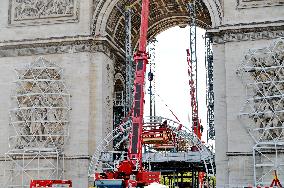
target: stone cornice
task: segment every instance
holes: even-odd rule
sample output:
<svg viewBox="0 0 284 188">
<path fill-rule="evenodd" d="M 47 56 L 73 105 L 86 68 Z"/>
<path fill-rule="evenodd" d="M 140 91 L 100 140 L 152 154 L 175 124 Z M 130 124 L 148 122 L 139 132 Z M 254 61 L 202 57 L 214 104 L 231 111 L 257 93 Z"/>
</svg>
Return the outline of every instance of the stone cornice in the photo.
<svg viewBox="0 0 284 188">
<path fill-rule="evenodd" d="M 59 42 L 75 41 L 84 40 L 90 40 L 94 39 L 94 37 L 89 35 L 79 35 L 75 36 L 67 36 L 59 37 L 41 38 L 28 39 L 14 40 L 8 40 L 0 41 L 0 47 L 4 46 L 15 45 L 25 45 L 23 44 L 32 45 L 42 43 Z"/>
<path fill-rule="evenodd" d="M 222 26 L 217 29 L 213 30 L 213 29 L 208 31 L 209 36 L 211 36 L 213 40 L 213 43 L 220 44 L 230 42 L 251 41 L 267 39 L 273 39 L 277 38 L 284 37 L 284 21 L 278 21 L 280 22 L 275 22 L 252 24 L 250 26 L 245 24 L 232 25 Z"/>
<path fill-rule="evenodd" d="M 41 38 L 31 40 L 27 39 L 25 40 L 5 41 L 0 43 L 0 57 L 6 57 L 27 56 L 36 55 L 57 54 L 69 53 L 90 52 L 102 52 L 109 56 L 109 57 L 113 58 L 117 56 L 123 56 L 123 51 L 116 46 L 112 41 L 105 37 L 81 36 L 76 36 L 72 37 L 57 37 L 45 39 L 39 39 Z"/>
</svg>

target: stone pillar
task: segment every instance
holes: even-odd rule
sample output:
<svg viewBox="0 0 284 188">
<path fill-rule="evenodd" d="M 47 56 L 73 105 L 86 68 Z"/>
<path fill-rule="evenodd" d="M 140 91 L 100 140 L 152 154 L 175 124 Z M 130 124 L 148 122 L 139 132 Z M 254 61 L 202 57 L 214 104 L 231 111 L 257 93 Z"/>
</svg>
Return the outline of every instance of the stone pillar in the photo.
<svg viewBox="0 0 284 188">
<path fill-rule="evenodd" d="M 217 187 L 222 186 L 229 183 L 228 180 L 228 158 L 225 153 L 228 151 L 228 147 L 227 140 L 228 142 L 227 133 L 227 112 L 226 89 L 226 78 L 225 55 L 225 44 L 213 44 L 214 60 L 214 90 L 215 100 L 214 98 L 215 106 L 215 117 L 214 122 L 215 120 L 216 140 L 216 157 L 215 161 L 216 165 L 216 179 Z"/>
<path fill-rule="evenodd" d="M 90 109 L 89 132 L 89 155 L 92 155 L 97 147 L 105 136 L 112 131 L 113 123 L 113 104 L 114 70 L 114 60 L 112 56 L 106 52 L 101 51 L 97 50 L 92 55 L 92 60 L 90 68 Z"/>
</svg>

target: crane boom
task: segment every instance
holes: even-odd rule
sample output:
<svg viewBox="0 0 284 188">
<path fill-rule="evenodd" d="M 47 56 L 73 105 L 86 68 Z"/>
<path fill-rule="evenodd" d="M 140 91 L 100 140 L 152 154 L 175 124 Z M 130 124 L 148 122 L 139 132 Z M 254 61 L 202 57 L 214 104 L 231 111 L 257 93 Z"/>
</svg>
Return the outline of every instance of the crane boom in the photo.
<svg viewBox="0 0 284 188">
<path fill-rule="evenodd" d="M 148 28 L 148 24 L 149 8 L 149 0 L 143 0 L 142 3 L 141 20 L 140 30 L 139 47 L 139 51 L 141 52 L 146 53 L 147 38 Z"/>
<path fill-rule="evenodd" d="M 149 8 L 149 0 L 143 0 L 142 3 L 141 21 L 140 32 L 139 50 L 135 53 L 134 58 L 136 65 L 135 77 L 134 84 L 134 98 L 132 118 L 133 123 L 132 130 L 130 136 L 130 144 L 128 150 L 129 157 L 132 161 L 140 170 L 142 166 L 142 143 L 141 139 L 143 123 L 144 103 L 144 86 L 146 69 L 146 65 L 148 62 L 148 54 L 146 53 L 147 37 L 148 24 Z M 138 164 L 135 163 L 138 162 Z"/>
</svg>

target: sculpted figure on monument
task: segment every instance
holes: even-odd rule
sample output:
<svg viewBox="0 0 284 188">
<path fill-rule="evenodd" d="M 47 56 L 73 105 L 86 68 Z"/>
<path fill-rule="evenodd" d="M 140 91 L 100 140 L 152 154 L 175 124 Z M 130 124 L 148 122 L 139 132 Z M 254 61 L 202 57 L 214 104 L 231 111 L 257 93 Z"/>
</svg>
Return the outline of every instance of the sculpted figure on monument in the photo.
<svg viewBox="0 0 284 188">
<path fill-rule="evenodd" d="M 14 20 L 21 20 L 37 18 L 53 17 L 58 16 L 62 16 L 71 15 L 73 14 L 74 6 L 74 0 L 48 0 L 50 1 L 44 0 L 13 0 L 14 6 Z"/>
<path fill-rule="evenodd" d="M 47 119 L 49 122 L 53 122 L 56 121 L 56 115 L 55 117 L 56 111 L 56 109 L 50 108 L 47 110 Z"/>
<path fill-rule="evenodd" d="M 41 81 L 37 83 L 38 88 L 39 86 L 40 92 L 45 93 L 48 91 L 48 83 L 44 81 Z"/>
<path fill-rule="evenodd" d="M 247 84 L 248 88 L 250 88 L 251 96 L 248 103 L 249 105 L 249 118 L 252 118 L 255 124 L 254 128 L 250 129 L 258 133 L 258 139 L 264 141 L 274 140 L 277 139 L 281 139 L 284 135 L 282 134 L 283 130 L 282 126 L 284 121 L 284 104 L 283 100 L 284 88 L 284 45 L 283 41 L 277 41 L 275 46 L 270 47 L 251 52 L 245 56 L 244 70 L 251 78 L 244 81 L 249 81 Z"/>
<path fill-rule="evenodd" d="M 23 79 L 32 79 L 33 77 L 31 70 L 29 70 L 25 73 L 24 74 Z"/>
<path fill-rule="evenodd" d="M 42 135 L 42 122 L 39 121 L 42 121 L 42 117 L 44 116 L 44 112 L 40 112 L 39 110 L 32 110 L 31 113 L 31 123 L 30 128 L 31 134 L 35 136 L 34 139 L 34 140 L 41 141 L 43 140 Z"/>
<path fill-rule="evenodd" d="M 14 98 L 13 96 L 15 106 L 11 113 L 11 125 L 13 126 L 13 130 L 20 130 L 10 139 L 14 141 L 13 147 L 21 149 L 25 147 L 52 147 L 61 148 L 64 144 L 64 137 L 66 134 L 67 118 L 69 101 L 65 86 L 61 80 L 61 68 L 43 59 L 39 59 L 36 63 L 31 64 L 23 69 L 17 71 L 18 80 L 16 82 L 16 90 Z M 23 0 L 23 2 L 34 2 L 33 0 L 29 1 Z M 59 1 L 49 1 L 52 2 L 61 2 Z"/>
<path fill-rule="evenodd" d="M 50 77 L 48 73 L 45 71 L 47 70 L 43 71 L 39 76 L 39 79 L 49 79 Z"/>
</svg>

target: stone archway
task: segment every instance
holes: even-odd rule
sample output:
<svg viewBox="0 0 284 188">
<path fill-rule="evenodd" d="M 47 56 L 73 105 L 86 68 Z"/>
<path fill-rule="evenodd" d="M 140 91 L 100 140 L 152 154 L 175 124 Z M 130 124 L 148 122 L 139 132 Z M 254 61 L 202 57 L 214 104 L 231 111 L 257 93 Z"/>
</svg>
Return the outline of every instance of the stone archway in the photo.
<svg viewBox="0 0 284 188">
<path fill-rule="evenodd" d="M 93 17 L 94 22 L 93 24 L 92 33 L 96 39 L 104 38 L 114 45 L 123 52 L 125 41 L 125 20 L 123 12 L 125 7 L 129 6 L 133 9 L 132 18 L 132 37 L 133 47 L 137 43 L 139 35 L 140 25 L 141 0 L 133 0 L 130 6 L 127 0 L 119 0 L 107 1 L 103 0 L 97 2 L 95 5 L 95 11 Z M 177 26 L 183 27 L 189 24 L 189 15 L 187 7 L 188 0 L 152 0 L 150 6 L 149 30 L 148 37 L 150 39 L 162 32 L 172 27 Z M 197 22 L 198 26 L 206 29 L 215 28 L 220 25 L 221 19 L 220 5 L 218 0 L 201 0 L 197 2 Z"/>
<path fill-rule="evenodd" d="M 121 11 L 124 7 L 131 6 L 133 11 L 132 20 L 132 27 L 133 43 L 136 44 L 139 35 L 140 23 L 141 1 L 139 0 L 132 1 L 130 6 L 128 0 L 116 0 L 112 1 L 100 0 L 95 5 L 95 11 L 93 15 L 93 24 L 92 33 L 96 36 L 102 36 L 106 37 L 120 48 L 123 48 L 125 39 L 124 26 L 124 16 Z M 188 25 L 189 19 L 187 8 L 187 3 L 191 1 L 181 0 L 174 1 L 160 0 L 151 1 L 150 8 L 149 30 L 148 37 L 151 38 L 171 27 L 176 26 L 182 26 Z M 221 22 L 221 6 L 219 0 L 203 0 L 201 1 L 197 1 L 197 23 L 200 27 L 208 29 L 211 28 L 215 28 L 219 26 Z"/>
<path fill-rule="evenodd" d="M 244 53 L 250 49 L 263 47 L 276 38 L 284 36 L 283 25 L 283 3 L 279 1 L 267 0 L 269 1 L 247 0 L 199 0 L 199 8 L 197 22 L 199 26 L 208 29 L 208 32 L 213 39 L 214 63 L 214 87 L 214 93 L 215 95 L 214 104 L 216 139 L 216 160 L 217 172 L 216 177 L 217 183 L 217 187 L 246 186 L 252 182 L 253 171 L 251 166 L 247 164 L 252 164 L 252 142 L 246 130 L 240 128 L 240 123 L 237 117 L 240 107 L 239 101 L 243 100 L 245 93 L 240 81 L 235 74 L 237 65 L 241 62 Z M 122 54 L 124 50 L 124 16 L 117 7 L 125 8 L 127 0 L 97 0 L 94 5 L 95 9 L 93 14 L 92 33 L 96 40 L 106 40 L 113 47 Z M 149 39 L 169 28 L 175 26 L 183 26 L 187 25 L 189 20 L 186 8 L 186 4 L 190 0 L 151 0 L 151 11 L 149 27 Z M 132 27 L 133 25 L 132 40 L 133 44 L 137 44 L 140 21 L 139 14 L 141 9 L 140 0 L 132 0 L 134 13 Z"/>
</svg>

